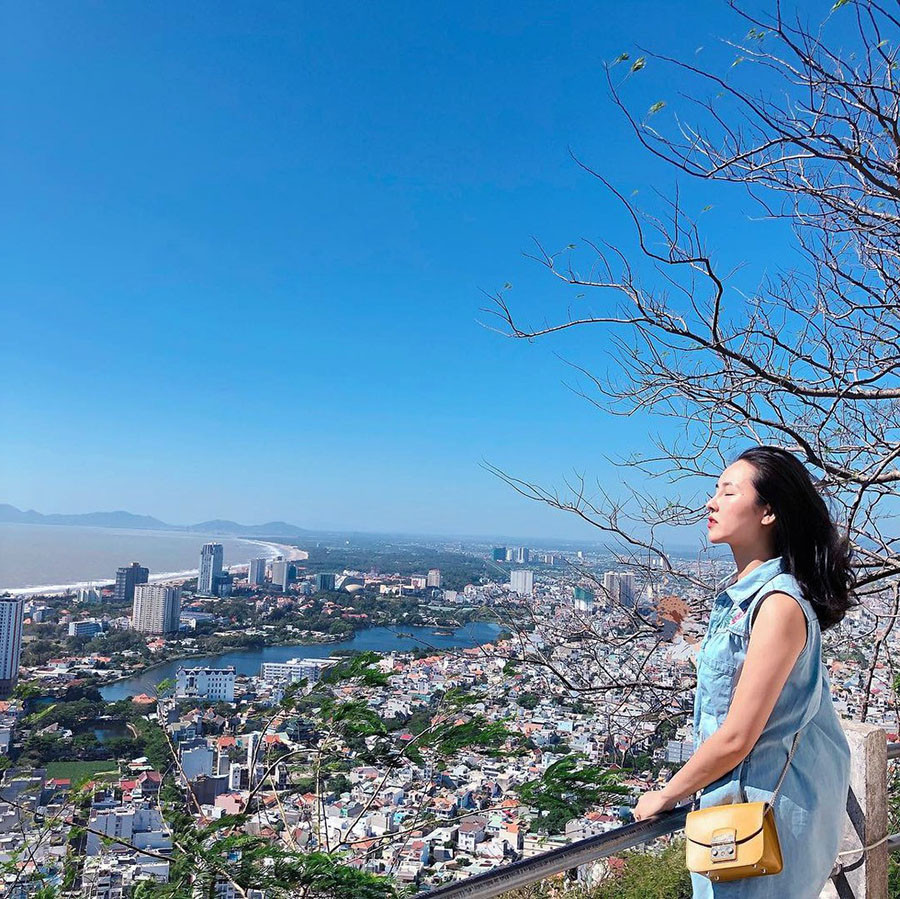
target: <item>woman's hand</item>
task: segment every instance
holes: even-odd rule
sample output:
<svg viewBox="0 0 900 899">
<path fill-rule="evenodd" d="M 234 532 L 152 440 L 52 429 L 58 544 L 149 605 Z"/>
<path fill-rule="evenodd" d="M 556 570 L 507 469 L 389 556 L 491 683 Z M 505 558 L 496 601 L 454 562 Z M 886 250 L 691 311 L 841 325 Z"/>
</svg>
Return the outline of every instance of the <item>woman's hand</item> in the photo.
<svg viewBox="0 0 900 899">
<path fill-rule="evenodd" d="M 662 790 L 649 791 L 642 794 L 637 804 L 632 811 L 633 817 L 638 821 L 648 818 L 665 811 L 672 809 L 676 805 L 677 800 L 669 796 Z"/>
</svg>

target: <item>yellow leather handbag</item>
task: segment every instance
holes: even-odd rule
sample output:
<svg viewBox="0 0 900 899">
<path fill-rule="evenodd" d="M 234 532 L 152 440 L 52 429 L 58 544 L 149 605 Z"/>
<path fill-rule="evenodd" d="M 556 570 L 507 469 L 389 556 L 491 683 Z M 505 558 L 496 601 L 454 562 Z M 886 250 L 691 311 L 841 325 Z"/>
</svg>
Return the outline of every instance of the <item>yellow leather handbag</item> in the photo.
<svg viewBox="0 0 900 899">
<path fill-rule="evenodd" d="M 795 736 L 788 758 L 771 799 L 764 802 L 745 802 L 714 806 L 687 813 L 685 826 L 686 842 L 686 866 L 692 872 L 703 875 L 714 881 L 731 881 L 749 877 L 781 873 L 783 860 L 777 832 L 774 810 L 775 802 L 797 745 L 799 731 Z"/>
</svg>

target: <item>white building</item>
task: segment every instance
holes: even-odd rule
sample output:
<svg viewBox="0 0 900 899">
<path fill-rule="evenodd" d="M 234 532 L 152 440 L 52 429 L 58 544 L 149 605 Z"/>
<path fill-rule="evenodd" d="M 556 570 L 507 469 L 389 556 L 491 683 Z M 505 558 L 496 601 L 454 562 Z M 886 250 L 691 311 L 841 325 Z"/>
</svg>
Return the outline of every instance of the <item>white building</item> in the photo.
<svg viewBox="0 0 900 899">
<path fill-rule="evenodd" d="M 213 749 L 204 745 L 200 745 L 180 750 L 180 762 L 185 778 L 189 781 L 193 781 L 202 775 L 209 777 L 213 776 L 214 754 Z"/>
<path fill-rule="evenodd" d="M 311 658 L 305 659 L 295 658 L 285 662 L 265 662 L 260 667 L 260 678 L 264 681 L 271 684 L 284 683 L 291 683 L 305 679 L 311 684 L 317 682 L 321 677 L 323 672 L 339 662 L 340 658 L 330 657 L 328 658 Z"/>
<path fill-rule="evenodd" d="M 231 666 L 226 668 L 212 668 L 200 667 L 188 668 L 180 667 L 176 673 L 175 698 L 199 698 L 215 701 L 234 702 L 235 668 Z"/>
<path fill-rule="evenodd" d="M 71 637 L 75 636 L 80 637 L 82 636 L 91 637 L 103 631 L 102 621 L 94 618 L 83 619 L 83 620 L 70 622 L 68 626 L 68 635 Z"/>
<path fill-rule="evenodd" d="M 181 591 L 180 587 L 175 587 L 151 584 L 137 584 L 134 589 L 134 599 L 132 615 L 132 628 L 142 633 L 159 634 L 174 633 L 178 631 L 180 623 Z"/>
<path fill-rule="evenodd" d="M 200 559 L 198 582 L 198 593 L 202 595 L 215 595 L 216 580 L 223 572 L 223 545 L 216 543 L 207 543 L 202 547 Z"/>
<path fill-rule="evenodd" d="M 188 611 L 180 613 L 180 623 L 181 627 L 195 630 L 199 624 L 215 621 L 216 617 L 213 613 L 197 611 Z"/>
<path fill-rule="evenodd" d="M 291 562 L 282 558 L 278 558 L 272 564 L 272 586 L 280 588 L 284 593 L 288 590 L 291 580 L 291 571 L 292 567 Z"/>
<path fill-rule="evenodd" d="M 266 572 L 267 558 L 256 558 L 250 560 L 248 572 L 248 584 L 251 586 L 264 586 L 266 579 Z"/>
<path fill-rule="evenodd" d="M 24 611 L 24 599 L 20 597 L 0 597 L 0 695 L 6 695 L 13 690 L 17 683 L 22 645 L 22 634 Z"/>
<path fill-rule="evenodd" d="M 158 852 L 166 852 L 172 848 L 171 836 L 158 810 L 148 804 L 138 806 L 122 806 L 92 811 L 88 824 L 90 829 L 86 837 L 85 855 L 90 856 L 104 854 L 106 848 L 103 843 L 101 834 L 121 840 L 137 849 L 148 849 Z M 152 860 L 150 856 L 143 856 L 148 861 Z"/>
<path fill-rule="evenodd" d="M 100 595 L 96 588 L 92 587 L 87 587 L 85 588 L 79 588 L 77 596 L 78 596 L 78 602 L 86 604 L 95 604 L 100 602 Z"/>
<path fill-rule="evenodd" d="M 521 596 L 531 596 L 533 593 L 533 583 L 534 571 L 527 569 L 519 569 L 511 571 L 510 582 L 511 590 Z"/>
<path fill-rule="evenodd" d="M 426 586 L 440 588 L 442 584 L 442 580 L 441 571 L 438 569 L 430 569 L 427 575 L 426 582 Z"/>
</svg>

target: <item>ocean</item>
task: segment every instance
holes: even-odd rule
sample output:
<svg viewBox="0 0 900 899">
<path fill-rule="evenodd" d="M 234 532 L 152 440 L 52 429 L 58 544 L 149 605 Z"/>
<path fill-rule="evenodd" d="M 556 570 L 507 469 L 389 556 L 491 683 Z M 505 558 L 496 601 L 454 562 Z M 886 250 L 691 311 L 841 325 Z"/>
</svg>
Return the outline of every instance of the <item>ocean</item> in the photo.
<svg viewBox="0 0 900 899">
<path fill-rule="evenodd" d="M 202 534 L 71 526 L 0 523 L 0 592 L 7 590 L 37 592 L 39 588 L 58 590 L 63 587 L 114 582 L 117 568 L 138 561 L 149 568 L 151 580 L 156 576 L 196 572 L 202 543 L 212 541 L 223 543 L 225 566 L 247 564 L 250 558 L 261 556 L 273 557 L 278 552 L 275 545 L 247 539 L 211 536 Z"/>
</svg>

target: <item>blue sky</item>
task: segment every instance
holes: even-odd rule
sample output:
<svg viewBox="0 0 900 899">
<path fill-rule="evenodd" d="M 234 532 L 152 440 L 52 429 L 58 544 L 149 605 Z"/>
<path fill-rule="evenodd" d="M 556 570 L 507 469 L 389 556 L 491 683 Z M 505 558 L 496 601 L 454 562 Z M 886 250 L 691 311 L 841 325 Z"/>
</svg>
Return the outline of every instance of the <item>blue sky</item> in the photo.
<svg viewBox="0 0 900 899">
<path fill-rule="evenodd" d="M 577 468 L 613 486 L 620 477 L 603 456 L 642 448 L 656 424 L 643 418 L 608 420 L 563 385 L 570 375 L 556 353 L 606 367 L 607 338 L 601 331 L 535 344 L 507 340 L 481 326 L 484 295 L 511 281 L 515 306 L 533 320 L 560 310 L 565 301 L 544 269 L 523 257 L 534 235 L 553 248 L 585 237 L 627 239 L 627 222 L 598 185 L 571 162 L 569 147 L 627 192 L 671 188 L 673 175 L 639 150 L 606 94 L 602 63 L 641 44 L 676 54 L 722 53 L 715 40 L 745 31 L 724 3 L 623 3 L 3 3 L 2 78 L 13 90 L 3 97 L 2 341 L 5 377 L 0 399 L 5 435 L 0 452 L 0 501 L 53 513 L 122 508 L 180 524 L 218 516 L 253 522 L 279 518 L 315 528 L 590 537 L 595 533 L 565 515 L 528 503 L 480 468 L 482 458 L 548 485 Z M 742 224 L 740 203 L 725 198 L 708 219 L 721 252 L 752 251 L 757 231 Z M 649 66 L 628 90 L 639 109 L 671 90 Z M 697 209 L 708 199 L 702 190 L 689 188 Z"/>
</svg>

